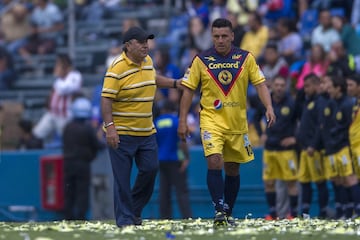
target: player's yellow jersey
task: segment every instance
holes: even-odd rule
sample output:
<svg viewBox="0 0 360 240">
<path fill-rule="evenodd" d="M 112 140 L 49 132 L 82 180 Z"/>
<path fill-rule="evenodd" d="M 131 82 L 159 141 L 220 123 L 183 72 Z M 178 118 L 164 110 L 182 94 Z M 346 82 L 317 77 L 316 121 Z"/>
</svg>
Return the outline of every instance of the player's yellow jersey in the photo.
<svg viewBox="0 0 360 240">
<path fill-rule="evenodd" d="M 254 85 L 260 84 L 265 81 L 265 77 L 256 62 L 254 56 L 248 52 L 234 46 L 227 56 L 221 56 L 212 48 L 196 56 L 184 77 L 182 84 L 193 90 L 197 89 L 198 85 L 201 85 L 201 96 L 200 103 L 201 107 L 200 114 L 200 128 L 207 129 L 211 129 L 225 133 L 240 134 L 248 132 L 246 103 L 247 99 L 247 92 L 249 81 Z"/>
<path fill-rule="evenodd" d="M 355 147 L 360 147 L 360 106 L 360 99 L 358 99 L 356 105 L 354 105 L 353 110 L 353 119 L 351 124 L 349 128 L 349 135 L 350 145 L 352 148 Z"/>
<path fill-rule="evenodd" d="M 155 76 L 155 71 L 152 60 L 148 55 L 140 65 L 133 63 L 123 52 L 108 68 L 104 78 L 102 93 L 102 97 L 105 97 L 113 99 L 112 111 L 113 120 L 115 124 L 118 134 L 137 136 L 148 136 L 156 132 L 153 122 L 152 110 L 154 97 L 156 89 Z"/>
</svg>

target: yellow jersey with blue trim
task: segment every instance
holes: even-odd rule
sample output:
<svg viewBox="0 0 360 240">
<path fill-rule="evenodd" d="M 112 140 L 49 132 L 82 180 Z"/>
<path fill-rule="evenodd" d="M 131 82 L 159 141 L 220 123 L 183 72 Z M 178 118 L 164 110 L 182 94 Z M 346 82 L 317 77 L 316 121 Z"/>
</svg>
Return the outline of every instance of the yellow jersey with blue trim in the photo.
<svg viewBox="0 0 360 240">
<path fill-rule="evenodd" d="M 183 79 L 182 84 L 195 91 L 199 85 L 201 94 L 200 103 L 201 108 L 200 113 L 200 128 L 205 129 L 212 129 L 223 133 L 242 134 L 248 132 L 247 115 L 247 109 L 246 105 L 247 99 L 247 91 L 249 82 L 255 86 L 265 81 L 264 75 L 255 60 L 254 56 L 247 51 L 241 49 L 233 46 L 230 52 L 225 56 L 218 54 L 214 48 L 208 50 L 201 53 L 194 58 Z"/>
<path fill-rule="evenodd" d="M 117 58 L 116 58 L 108 69 L 105 75 L 101 96 L 113 99 L 112 110 L 113 121 L 118 133 L 122 135 L 143 136 L 148 136 L 154 134 L 156 130 L 153 123 L 153 117 L 152 112 L 153 104 L 156 88 L 155 75 L 155 71 L 151 57 L 147 56 L 142 62 L 141 65 L 136 64 L 129 59 L 124 52 Z"/>
<path fill-rule="evenodd" d="M 360 145 L 360 110 L 360 99 L 357 99 L 357 102 L 353 107 L 352 122 L 349 128 L 349 139 L 351 147 L 359 147 Z"/>
</svg>

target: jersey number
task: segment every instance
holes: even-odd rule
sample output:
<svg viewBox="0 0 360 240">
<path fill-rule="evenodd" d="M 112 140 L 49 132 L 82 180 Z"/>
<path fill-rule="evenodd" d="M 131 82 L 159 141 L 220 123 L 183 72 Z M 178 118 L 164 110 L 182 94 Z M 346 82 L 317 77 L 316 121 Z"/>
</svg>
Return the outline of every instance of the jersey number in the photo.
<svg viewBox="0 0 360 240">
<path fill-rule="evenodd" d="M 253 151 L 251 145 L 246 145 L 248 146 L 245 146 L 248 156 L 249 156 L 253 155 Z"/>
</svg>

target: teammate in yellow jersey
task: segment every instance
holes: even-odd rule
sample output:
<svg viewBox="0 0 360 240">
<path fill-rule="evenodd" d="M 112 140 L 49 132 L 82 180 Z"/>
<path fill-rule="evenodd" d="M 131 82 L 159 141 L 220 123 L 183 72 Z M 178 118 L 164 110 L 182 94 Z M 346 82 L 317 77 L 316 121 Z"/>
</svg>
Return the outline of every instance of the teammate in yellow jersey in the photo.
<svg viewBox="0 0 360 240">
<path fill-rule="evenodd" d="M 359 113 L 360 107 L 360 75 L 355 75 L 347 77 L 347 87 L 348 95 L 357 98 L 355 99 L 356 103 L 353 108 L 353 111 L 352 122 L 349 129 L 349 133 L 350 147 L 352 155 L 354 170 L 359 180 L 360 178 L 360 111 Z"/>
<path fill-rule="evenodd" d="M 104 78 L 101 103 L 102 115 L 106 132 L 106 139 L 109 146 L 109 151 L 114 177 L 114 201 L 116 224 L 120 227 L 127 225 L 141 225 L 141 212 L 151 197 L 159 164 L 158 159 L 157 147 L 155 133 L 156 131 L 153 123 L 152 110 L 156 86 L 165 87 L 177 87 L 180 82 L 156 74 L 151 57 L 148 54 L 148 39 L 153 39 L 154 35 L 148 34 L 142 29 L 138 27 L 131 27 L 123 36 L 124 51 L 108 68 Z M 139 171 L 136 180 L 132 189 L 130 187 L 130 175 L 134 158 Z"/>
<path fill-rule="evenodd" d="M 212 33 L 213 47 L 201 53 L 194 58 L 181 84 L 185 86 L 180 104 L 180 111 L 178 133 L 180 137 L 184 142 L 189 132 L 186 119 L 195 90 L 201 83 L 200 118 L 201 138 L 208 166 L 207 179 L 208 188 L 215 208 L 214 225 L 235 224 L 232 214 L 233 207 L 239 190 L 240 182 L 239 168 L 240 164 L 253 160 L 254 156 L 248 136 L 248 130 L 246 114 L 246 97 L 249 81 L 255 86 L 259 96 L 266 109 L 266 116 L 269 127 L 276 121 L 268 89 L 265 83 L 265 77 L 257 64 L 253 55 L 246 51 L 232 45 L 234 35 L 231 22 L 226 19 L 220 18 L 214 21 L 211 28 Z M 223 167 L 225 171 L 225 180 L 222 176 Z"/>
</svg>

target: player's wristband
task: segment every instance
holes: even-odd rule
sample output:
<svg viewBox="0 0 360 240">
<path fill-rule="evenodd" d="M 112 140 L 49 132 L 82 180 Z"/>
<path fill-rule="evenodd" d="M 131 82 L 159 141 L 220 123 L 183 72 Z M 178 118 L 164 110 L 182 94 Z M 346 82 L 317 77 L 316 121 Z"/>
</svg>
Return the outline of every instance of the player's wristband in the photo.
<svg viewBox="0 0 360 240">
<path fill-rule="evenodd" d="M 177 80 L 174 80 L 173 84 L 173 88 L 177 89 L 175 88 L 177 88 L 176 82 L 177 84 Z"/>
<path fill-rule="evenodd" d="M 113 120 L 112 122 L 106 123 L 104 121 L 103 125 L 105 129 L 112 125 L 114 125 L 114 124 Z"/>
</svg>

